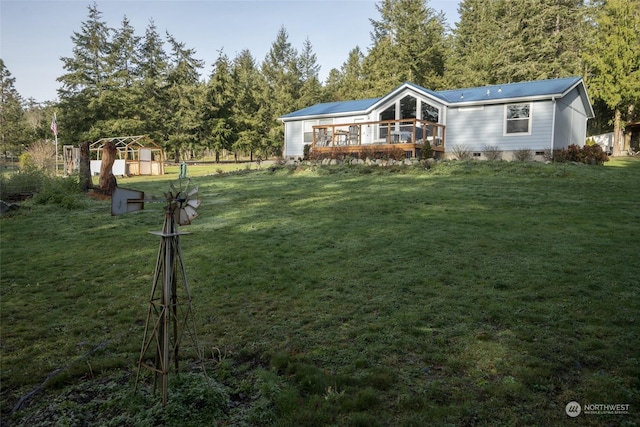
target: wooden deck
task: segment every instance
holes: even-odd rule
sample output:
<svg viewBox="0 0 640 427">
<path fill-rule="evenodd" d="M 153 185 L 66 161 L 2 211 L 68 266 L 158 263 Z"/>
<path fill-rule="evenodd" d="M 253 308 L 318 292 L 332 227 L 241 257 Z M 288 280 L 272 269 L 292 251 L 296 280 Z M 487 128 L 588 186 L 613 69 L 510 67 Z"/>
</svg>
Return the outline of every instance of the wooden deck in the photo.
<svg viewBox="0 0 640 427">
<path fill-rule="evenodd" d="M 414 119 L 404 119 L 369 122 L 360 122 L 340 124 L 326 124 L 313 126 L 313 141 L 311 147 L 310 154 L 317 157 L 337 157 L 343 155 L 363 158 L 388 155 L 389 156 L 411 158 L 420 158 L 426 142 L 430 143 L 432 151 L 444 153 L 445 141 L 445 126 L 437 123 Z"/>
</svg>

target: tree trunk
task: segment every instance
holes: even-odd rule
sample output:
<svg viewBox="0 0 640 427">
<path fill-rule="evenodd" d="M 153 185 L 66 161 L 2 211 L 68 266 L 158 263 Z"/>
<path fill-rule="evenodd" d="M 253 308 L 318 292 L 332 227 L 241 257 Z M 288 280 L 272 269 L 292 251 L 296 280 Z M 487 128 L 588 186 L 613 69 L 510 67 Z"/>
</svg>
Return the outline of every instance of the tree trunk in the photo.
<svg viewBox="0 0 640 427">
<path fill-rule="evenodd" d="M 93 184 L 91 176 L 90 163 L 90 158 L 89 141 L 83 142 L 80 146 L 79 173 L 80 183 L 81 190 L 86 193 L 93 188 Z"/>
<path fill-rule="evenodd" d="M 621 125 L 621 113 L 620 108 L 616 107 L 614 115 L 614 136 L 613 143 L 612 156 L 616 157 L 621 155 L 623 140 L 622 130 Z"/>
<path fill-rule="evenodd" d="M 100 193 L 111 196 L 117 185 L 116 179 L 112 172 L 112 168 L 116 158 L 117 148 L 113 142 L 110 141 L 104 144 L 99 181 Z"/>
<path fill-rule="evenodd" d="M 623 149 L 629 152 L 631 143 L 632 132 L 630 129 L 627 131 L 625 126 L 624 136 Z M 627 118 L 626 123 L 633 123 L 634 121 L 634 104 L 629 104 L 627 112 Z"/>
</svg>

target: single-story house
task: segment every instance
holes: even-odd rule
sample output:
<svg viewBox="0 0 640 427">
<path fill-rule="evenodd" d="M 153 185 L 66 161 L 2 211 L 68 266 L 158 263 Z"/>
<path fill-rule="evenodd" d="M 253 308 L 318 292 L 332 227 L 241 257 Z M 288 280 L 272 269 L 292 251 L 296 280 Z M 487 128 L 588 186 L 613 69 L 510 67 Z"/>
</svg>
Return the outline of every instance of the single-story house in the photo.
<svg viewBox="0 0 640 427">
<path fill-rule="evenodd" d="M 307 144 L 312 153 L 330 155 L 335 152 L 354 156 L 373 151 L 403 150 L 406 158 L 420 157 L 424 144 L 428 142 L 438 158 L 454 158 L 464 150 L 475 158 L 482 158 L 498 151 L 503 159 L 510 160 L 517 151 L 530 150 L 536 159 L 541 159 L 550 150 L 565 148 L 571 144 L 584 145 L 586 137 L 587 120 L 595 116 L 582 77 L 563 78 L 441 91 L 436 92 L 408 82 L 401 85 L 385 96 L 378 98 L 317 104 L 279 117 L 284 124 L 284 158 L 302 158 Z"/>
</svg>

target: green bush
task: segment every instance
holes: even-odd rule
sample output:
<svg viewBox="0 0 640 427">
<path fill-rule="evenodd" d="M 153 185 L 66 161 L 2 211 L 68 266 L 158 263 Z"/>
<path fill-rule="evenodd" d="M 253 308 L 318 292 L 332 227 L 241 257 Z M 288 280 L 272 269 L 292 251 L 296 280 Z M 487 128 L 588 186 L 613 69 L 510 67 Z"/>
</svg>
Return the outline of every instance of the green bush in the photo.
<svg viewBox="0 0 640 427">
<path fill-rule="evenodd" d="M 77 209 L 85 206 L 84 200 L 80 195 L 79 185 L 77 175 L 70 177 L 58 177 L 50 178 L 45 180 L 41 189 L 34 198 L 35 204 L 47 204 L 56 205 L 68 209 Z"/>
<path fill-rule="evenodd" d="M 10 200 L 12 196 L 19 195 L 32 195 L 35 204 L 49 204 L 57 205 L 69 209 L 76 209 L 85 206 L 82 199 L 78 180 L 78 176 L 66 177 L 51 177 L 44 170 L 35 168 L 27 168 L 27 169 L 9 176 L 0 176 L 0 199 L 5 200 Z"/>
<path fill-rule="evenodd" d="M 45 184 L 50 179 L 44 171 L 36 168 L 26 168 L 17 173 L 10 175 L 11 176 L 0 175 L 0 199 L 5 200 L 11 195 L 23 193 L 37 193 L 41 191 Z"/>
<path fill-rule="evenodd" d="M 420 155 L 420 159 L 423 160 L 434 157 L 434 151 L 431 146 L 431 144 L 427 141 L 425 141 L 424 146 L 421 151 Z"/>
</svg>

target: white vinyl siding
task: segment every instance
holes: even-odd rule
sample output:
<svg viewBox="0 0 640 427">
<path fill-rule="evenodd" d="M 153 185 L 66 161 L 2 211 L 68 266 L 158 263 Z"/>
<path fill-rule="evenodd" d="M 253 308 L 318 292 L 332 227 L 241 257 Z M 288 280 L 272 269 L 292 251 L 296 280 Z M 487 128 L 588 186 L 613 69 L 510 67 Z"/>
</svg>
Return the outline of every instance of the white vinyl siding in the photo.
<svg viewBox="0 0 640 427">
<path fill-rule="evenodd" d="M 524 149 L 529 149 L 535 151 L 541 151 L 549 148 L 551 143 L 552 131 L 553 101 L 547 101 L 531 102 L 531 114 L 529 126 L 530 132 L 526 134 L 505 134 L 505 104 L 499 104 L 478 106 L 450 107 L 447 112 L 446 121 L 446 151 L 451 152 L 456 145 L 463 145 L 472 151 L 482 151 L 485 146 L 495 146 L 502 151 L 508 151 Z"/>
<path fill-rule="evenodd" d="M 577 89 L 575 89 L 561 99 L 557 99 L 553 149 L 559 149 L 566 148 L 569 144 L 583 145 L 586 138 L 586 127 L 587 117 L 583 101 Z"/>
<path fill-rule="evenodd" d="M 303 123 L 302 121 L 293 121 L 285 123 L 285 140 L 284 155 L 287 157 L 303 157 L 304 146 Z"/>
</svg>

